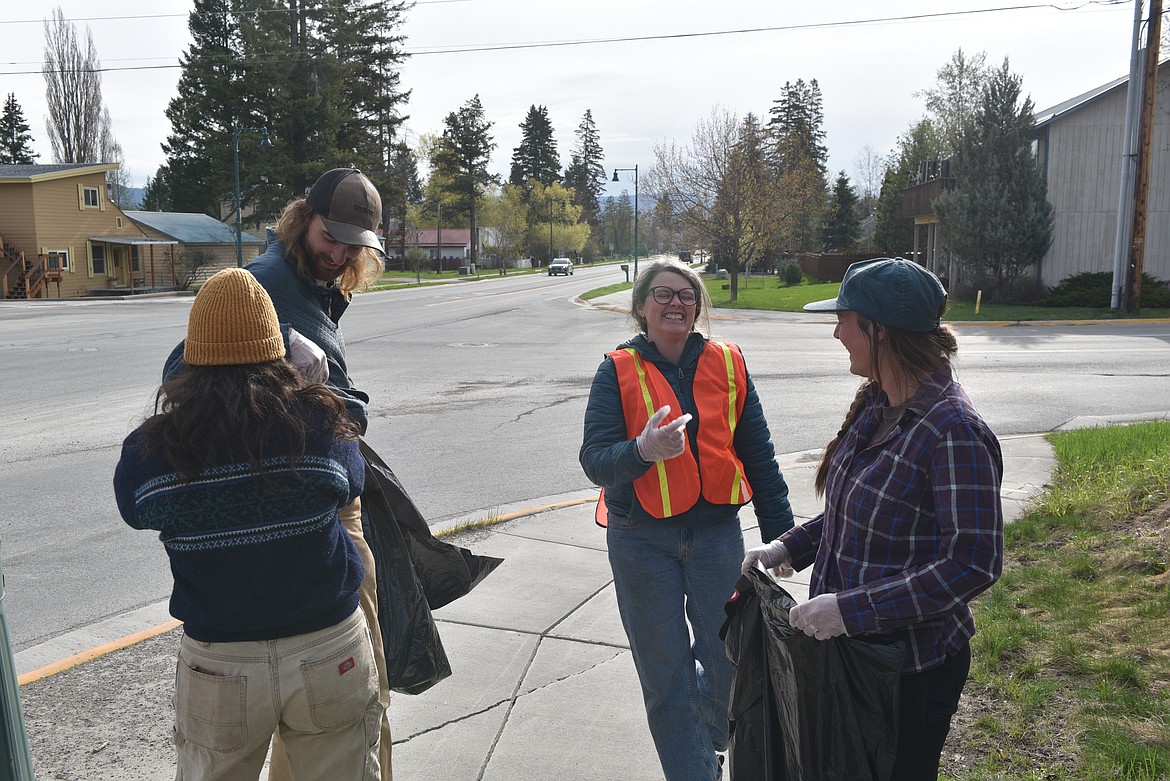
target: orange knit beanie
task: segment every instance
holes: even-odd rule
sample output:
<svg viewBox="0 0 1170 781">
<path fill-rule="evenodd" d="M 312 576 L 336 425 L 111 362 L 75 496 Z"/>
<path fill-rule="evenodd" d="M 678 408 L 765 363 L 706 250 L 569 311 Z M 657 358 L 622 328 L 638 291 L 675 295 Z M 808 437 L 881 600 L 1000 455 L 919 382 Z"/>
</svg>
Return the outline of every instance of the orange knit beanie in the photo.
<svg viewBox="0 0 1170 781">
<path fill-rule="evenodd" d="M 229 268 L 216 273 L 201 288 L 195 299 L 190 313 L 184 356 L 186 363 L 197 366 L 250 364 L 277 360 L 285 355 L 284 343 L 275 309 L 269 295 L 251 273 L 241 268 Z"/>
</svg>

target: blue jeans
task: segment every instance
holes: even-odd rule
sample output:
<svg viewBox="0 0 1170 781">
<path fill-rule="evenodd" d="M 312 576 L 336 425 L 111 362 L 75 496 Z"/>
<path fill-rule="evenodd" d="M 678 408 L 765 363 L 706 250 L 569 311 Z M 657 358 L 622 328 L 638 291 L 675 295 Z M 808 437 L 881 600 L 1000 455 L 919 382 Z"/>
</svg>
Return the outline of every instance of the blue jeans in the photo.
<svg viewBox="0 0 1170 781">
<path fill-rule="evenodd" d="M 726 749 L 728 737 L 728 708 L 732 670 L 718 633 L 725 618 L 724 605 L 733 592 L 744 553 L 743 538 L 738 519 L 699 527 L 630 522 L 628 518 L 610 514 L 607 534 L 608 554 L 614 576 L 617 603 L 642 688 L 649 726 L 667 781 L 696 781 L 718 779 L 721 772 L 716 752 Z"/>
</svg>

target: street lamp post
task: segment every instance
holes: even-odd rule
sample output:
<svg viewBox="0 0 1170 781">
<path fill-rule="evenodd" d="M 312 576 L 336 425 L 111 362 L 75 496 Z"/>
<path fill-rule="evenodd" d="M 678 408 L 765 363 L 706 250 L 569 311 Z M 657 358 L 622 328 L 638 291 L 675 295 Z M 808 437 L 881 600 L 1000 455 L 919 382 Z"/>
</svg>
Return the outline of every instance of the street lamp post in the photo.
<svg viewBox="0 0 1170 781">
<path fill-rule="evenodd" d="M 553 224 L 553 206 L 555 205 L 555 201 L 550 198 L 549 201 L 549 263 L 551 263 L 554 257 Z M 562 209 L 567 208 L 567 202 L 561 200 L 560 204 Z"/>
<path fill-rule="evenodd" d="M 637 280 L 638 268 L 638 221 L 639 217 L 638 206 L 638 166 L 636 165 L 632 168 L 615 168 L 612 181 L 619 182 L 618 171 L 633 171 L 635 175 L 634 180 L 634 207 L 635 211 L 634 218 L 634 279 Z"/>
<path fill-rule="evenodd" d="M 235 231 L 237 262 L 237 267 L 242 267 L 242 237 L 241 214 L 241 198 L 239 164 L 239 140 L 241 133 L 260 133 L 262 136 L 260 144 L 260 148 L 270 148 L 271 144 L 266 127 L 255 128 L 232 125 L 233 139 L 234 189 L 235 203 Z"/>
</svg>

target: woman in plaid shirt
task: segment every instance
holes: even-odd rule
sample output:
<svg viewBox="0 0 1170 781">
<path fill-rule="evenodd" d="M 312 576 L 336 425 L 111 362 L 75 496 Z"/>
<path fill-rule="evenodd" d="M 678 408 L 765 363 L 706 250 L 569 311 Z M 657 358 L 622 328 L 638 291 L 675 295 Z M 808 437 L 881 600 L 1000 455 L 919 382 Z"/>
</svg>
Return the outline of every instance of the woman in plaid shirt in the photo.
<svg viewBox="0 0 1170 781">
<path fill-rule="evenodd" d="M 997 439 L 952 376 L 951 361 L 958 348 L 953 330 L 940 322 L 948 296 L 938 279 L 921 265 L 896 257 L 852 263 L 836 298 L 806 305 L 806 311 L 836 311 L 838 320 L 834 335 L 848 351 L 851 372 L 865 378 L 836 437 L 827 445 L 816 476 L 816 489 L 825 496 L 825 512 L 769 544 L 746 552 L 743 571 L 761 563 L 783 577 L 812 565 L 809 601 L 790 611 L 792 626 L 821 641 L 841 635 L 884 635 L 905 640 L 910 651 L 900 689 L 899 738 L 893 780 L 937 779 L 940 756 L 970 665 L 969 640 L 976 630 L 968 602 L 996 581 L 1002 569 L 1001 452 Z"/>
</svg>

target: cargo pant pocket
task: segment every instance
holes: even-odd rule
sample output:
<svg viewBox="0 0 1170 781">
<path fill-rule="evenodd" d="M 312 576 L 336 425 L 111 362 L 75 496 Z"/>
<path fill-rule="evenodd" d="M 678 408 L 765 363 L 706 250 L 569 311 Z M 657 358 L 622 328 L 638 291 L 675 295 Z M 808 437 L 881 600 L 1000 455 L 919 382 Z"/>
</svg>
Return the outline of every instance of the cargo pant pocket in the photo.
<svg viewBox="0 0 1170 781">
<path fill-rule="evenodd" d="M 331 731 L 355 724 L 364 718 L 371 700 L 378 701 L 378 679 L 369 637 L 363 622 L 355 631 L 353 639 L 339 650 L 323 658 L 303 663 L 301 672 L 307 694 L 310 716 L 314 725 L 320 730 Z"/>
<path fill-rule="evenodd" d="M 186 741 L 218 753 L 227 753 L 243 748 L 247 738 L 246 707 L 247 684 L 245 676 L 222 676 L 195 669 L 180 655 L 176 672 L 175 703 L 176 733 Z"/>
</svg>

